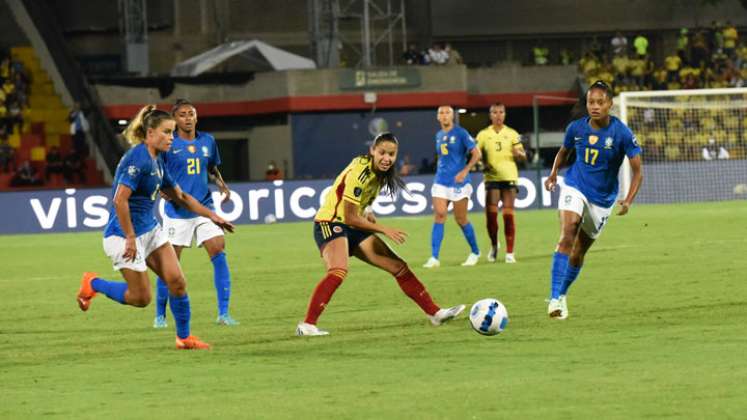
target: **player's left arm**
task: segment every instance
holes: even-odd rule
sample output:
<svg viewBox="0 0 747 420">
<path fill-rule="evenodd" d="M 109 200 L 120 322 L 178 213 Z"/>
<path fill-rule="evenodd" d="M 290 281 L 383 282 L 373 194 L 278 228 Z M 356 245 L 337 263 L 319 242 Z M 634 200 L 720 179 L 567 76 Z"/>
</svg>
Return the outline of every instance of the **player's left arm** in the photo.
<svg viewBox="0 0 747 420">
<path fill-rule="evenodd" d="M 233 224 L 223 219 L 214 212 L 203 205 L 189 194 L 185 192 L 176 184 L 169 187 L 162 188 L 162 190 L 169 198 L 171 200 L 178 205 L 188 209 L 193 212 L 201 216 L 208 218 L 221 228 L 230 232 L 233 232 L 234 228 Z"/>
<path fill-rule="evenodd" d="M 229 201 L 230 197 L 230 190 L 227 184 L 224 180 L 217 166 L 214 165 L 209 168 L 209 174 L 214 182 L 218 188 L 220 193 L 224 196 L 222 200 L 224 204 Z"/>
<path fill-rule="evenodd" d="M 459 183 L 463 182 L 466 177 L 474 166 L 481 160 L 482 154 L 479 149 L 474 142 L 470 137 L 468 141 L 470 141 L 472 146 L 469 150 L 470 156 L 469 160 L 465 166 L 455 177 L 455 182 Z"/>
<path fill-rule="evenodd" d="M 641 155 L 638 154 L 629 159 L 632 175 L 631 184 L 627 195 L 625 199 L 618 202 L 619 208 L 618 215 L 623 215 L 627 214 L 642 184 L 643 176 Z"/>
</svg>

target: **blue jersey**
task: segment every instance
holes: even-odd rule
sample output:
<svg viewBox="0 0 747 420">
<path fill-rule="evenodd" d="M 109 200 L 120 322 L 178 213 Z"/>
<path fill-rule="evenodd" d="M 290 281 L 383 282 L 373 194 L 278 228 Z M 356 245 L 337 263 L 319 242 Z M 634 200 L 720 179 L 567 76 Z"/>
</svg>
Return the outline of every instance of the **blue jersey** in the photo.
<svg viewBox="0 0 747 420">
<path fill-rule="evenodd" d="M 436 133 L 435 139 L 438 158 L 438 163 L 434 183 L 449 187 L 461 187 L 470 182 L 469 172 L 462 183 L 457 184 L 454 179 L 457 174 L 465 167 L 470 155 L 470 151 L 476 147 L 475 141 L 465 129 L 455 124 L 447 133 L 441 130 Z"/>
<path fill-rule="evenodd" d="M 156 227 L 158 223 L 153 211 L 159 190 L 163 188 L 173 188 L 176 184 L 166 169 L 161 154 L 154 158 L 150 155 L 145 144 L 139 144 L 126 152 L 121 159 L 116 169 L 112 191 L 113 198 L 119 185 L 124 185 L 133 190 L 128 201 L 131 220 L 137 237 Z M 104 232 L 104 237 L 115 235 L 125 237 L 120 224 L 113 203 L 109 215 L 109 219 Z"/>
<path fill-rule="evenodd" d="M 169 152 L 162 155 L 168 170 L 182 190 L 193 196 L 196 200 L 209 209 L 214 210 L 214 206 L 211 192 L 208 187 L 208 169 L 221 163 L 216 142 L 209 133 L 197 132 L 196 138 L 192 140 L 185 140 L 175 135 Z M 177 206 L 170 202 L 166 202 L 165 214 L 172 218 L 185 219 L 198 217 L 198 215 L 185 208 Z"/>
<path fill-rule="evenodd" d="M 590 125 L 590 117 L 585 117 L 571 122 L 566 130 L 563 146 L 569 150 L 575 148 L 576 152 L 576 159 L 565 175 L 565 184 L 575 188 L 584 194 L 591 203 L 608 208 L 613 205 L 618 193 L 618 173 L 625 156 L 631 158 L 641 153 L 641 149 L 632 131 L 616 117 L 611 116 L 608 126 L 599 130 L 593 129 Z"/>
</svg>

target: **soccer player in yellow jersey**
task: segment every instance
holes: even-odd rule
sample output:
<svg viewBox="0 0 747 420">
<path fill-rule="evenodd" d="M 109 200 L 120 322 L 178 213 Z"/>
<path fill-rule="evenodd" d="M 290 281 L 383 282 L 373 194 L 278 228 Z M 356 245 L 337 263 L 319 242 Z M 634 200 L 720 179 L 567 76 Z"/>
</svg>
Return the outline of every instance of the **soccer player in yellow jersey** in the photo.
<svg viewBox="0 0 747 420">
<path fill-rule="evenodd" d="M 314 220 L 314 237 L 327 270 L 325 277 L 318 283 L 311 297 L 305 320 L 298 324 L 296 331 L 297 336 L 310 336 L 327 335 L 328 331 L 317 329 L 316 322 L 347 274 L 349 257 L 354 256 L 369 264 L 387 271 L 394 276 L 403 292 L 414 301 L 428 316 L 432 324 L 437 326 L 459 315 L 465 309 L 464 305 L 443 309 L 434 303 L 424 286 L 410 270 L 407 265 L 376 233 L 381 233 L 398 244 L 403 244 L 407 236 L 404 231 L 377 223 L 374 213 L 366 211 L 385 186 L 390 196 L 395 196 L 405 183 L 397 176 L 395 164 L 398 151 L 398 141 L 393 134 L 387 132 L 376 136 L 368 155 L 356 157 L 338 176 Z"/>
<path fill-rule="evenodd" d="M 488 257 L 488 261 L 495 262 L 500 245 L 497 239 L 498 231 L 498 224 L 497 217 L 499 200 L 503 205 L 504 232 L 506 243 L 506 263 L 515 263 L 514 248 L 515 233 L 514 210 L 514 204 L 517 190 L 518 172 L 516 161 L 526 160 L 526 155 L 517 132 L 504 124 L 506 116 L 506 109 L 504 104 L 497 102 L 490 107 L 490 113 L 491 125 L 480 131 L 477 137 L 478 147 L 482 153 L 484 165 L 485 201 L 487 228 L 492 247 Z"/>
</svg>

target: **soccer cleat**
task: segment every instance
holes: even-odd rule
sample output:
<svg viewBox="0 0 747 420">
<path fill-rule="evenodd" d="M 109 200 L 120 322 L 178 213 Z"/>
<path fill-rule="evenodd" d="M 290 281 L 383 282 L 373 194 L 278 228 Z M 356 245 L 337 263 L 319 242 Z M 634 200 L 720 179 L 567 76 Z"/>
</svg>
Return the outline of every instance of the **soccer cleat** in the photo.
<svg viewBox="0 0 747 420">
<path fill-rule="evenodd" d="M 434 257 L 431 256 L 423 266 L 425 268 L 436 268 L 440 267 L 440 261 Z"/>
<path fill-rule="evenodd" d="M 496 261 L 496 260 L 498 249 L 497 247 L 493 247 L 487 256 L 487 261 L 493 263 Z"/>
<path fill-rule="evenodd" d="M 548 306 L 548 314 L 551 318 L 558 319 L 560 318 L 562 309 L 561 308 L 560 300 L 556 298 L 550 300 Z"/>
<path fill-rule="evenodd" d="M 431 323 L 435 326 L 439 326 L 455 318 L 466 308 L 464 304 L 444 309 L 440 309 L 437 313 L 429 317 Z"/>
<path fill-rule="evenodd" d="M 153 328 L 158 329 L 166 328 L 167 324 L 165 316 L 156 316 L 153 323 Z"/>
<path fill-rule="evenodd" d="M 558 317 L 559 320 L 564 320 L 568 318 L 569 314 L 567 303 L 567 299 L 566 295 L 561 295 L 559 298 L 560 307 L 561 309 L 561 313 Z"/>
<path fill-rule="evenodd" d="M 176 348 L 182 350 L 205 350 L 210 349 L 210 344 L 203 342 L 198 338 L 191 335 L 186 338 L 182 339 L 177 336 L 176 339 Z"/>
<path fill-rule="evenodd" d="M 473 266 L 477 264 L 479 260 L 480 254 L 470 253 L 470 254 L 465 261 L 460 265 L 465 266 Z"/>
<path fill-rule="evenodd" d="M 303 322 L 297 325 L 296 332 L 296 336 L 320 336 L 329 335 L 328 331 L 318 329 L 316 325 Z"/>
<path fill-rule="evenodd" d="M 91 301 L 97 294 L 93 289 L 91 284 L 92 280 L 99 276 L 95 273 L 89 272 L 84 272 L 81 281 L 81 285 L 76 299 L 79 306 L 82 311 L 86 311 L 89 309 Z"/>
<path fill-rule="evenodd" d="M 235 326 L 240 324 L 240 322 L 234 319 L 228 314 L 223 314 L 225 315 L 219 315 L 217 319 L 216 320 L 216 324 L 219 325 L 231 326 Z"/>
<path fill-rule="evenodd" d="M 505 262 L 508 263 L 516 263 L 516 261 L 515 257 L 513 253 L 507 253 L 505 257 Z"/>
</svg>

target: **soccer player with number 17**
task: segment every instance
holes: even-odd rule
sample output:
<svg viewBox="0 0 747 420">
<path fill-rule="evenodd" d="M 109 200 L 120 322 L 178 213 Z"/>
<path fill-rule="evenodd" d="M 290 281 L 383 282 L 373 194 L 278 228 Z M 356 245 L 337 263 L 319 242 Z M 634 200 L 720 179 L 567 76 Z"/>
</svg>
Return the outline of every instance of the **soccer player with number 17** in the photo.
<svg viewBox="0 0 747 420">
<path fill-rule="evenodd" d="M 608 114 L 612 105 L 611 88 L 605 83 L 597 80 L 586 93 L 586 108 L 590 115 L 571 122 L 566 131 L 563 145 L 556 155 L 551 173 L 545 182 L 546 190 L 553 191 L 557 184 L 558 169 L 562 166 L 571 150 L 575 148 L 576 160 L 567 172 L 560 193 L 558 206 L 560 214 L 561 234 L 552 262 L 551 275 L 551 292 L 548 313 L 552 319 L 566 319 L 568 315 L 566 293 L 578 276 L 583 264 L 585 254 L 600 234 L 612 212 L 618 192 L 618 172 L 624 158 L 628 157 L 632 173 L 630 188 L 625 198 L 618 202 L 620 216 L 627 214 L 642 183 L 641 149 L 632 132 L 621 120 Z"/>
</svg>

